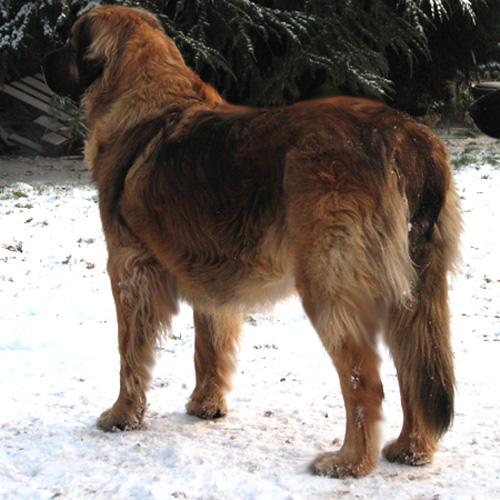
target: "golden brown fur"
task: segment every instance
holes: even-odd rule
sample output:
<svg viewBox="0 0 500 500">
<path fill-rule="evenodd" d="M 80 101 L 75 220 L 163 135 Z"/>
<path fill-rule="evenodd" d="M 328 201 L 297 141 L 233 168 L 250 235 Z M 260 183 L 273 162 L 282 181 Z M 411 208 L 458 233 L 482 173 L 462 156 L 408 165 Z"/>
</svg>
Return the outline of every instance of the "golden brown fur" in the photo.
<svg viewBox="0 0 500 500">
<path fill-rule="evenodd" d="M 404 416 L 401 436 L 385 448 L 386 459 L 415 465 L 428 462 L 452 419 L 454 386 L 453 364 L 450 343 L 447 275 L 456 263 L 461 221 L 446 149 L 429 130 L 400 113 L 368 100 L 345 98 L 307 102 L 276 110 L 240 108 L 227 104 L 188 67 L 153 15 L 141 10 L 107 6 L 90 11 L 74 25 L 69 46 L 47 56 L 44 67 L 48 83 L 55 91 L 83 101 L 92 128 L 85 150 L 99 191 L 101 215 L 109 253 L 108 268 L 117 309 L 121 360 L 120 393 L 115 405 L 100 417 L 98 424 L 104 430 L 135 428 L 142 424 L 155 347 L 182 298 L 193 306 L 196 333 L 195 354 L 196 386 L 187 405 L 188 412 L 205 419 L 226 415 L 225 392 L 231 388 L 243 315 L 251 308 L 268 305 L 295 290 L 338 371 L 346 408 L 346 436 L 341 450 L 317 457 L 312 470 L 334 477 L 365 476 L 376 466 L 379 453 L 377 431 L 383 395 L 375 346 L 377 332 L 382 330 L 397 366 Z"/>
</svg>

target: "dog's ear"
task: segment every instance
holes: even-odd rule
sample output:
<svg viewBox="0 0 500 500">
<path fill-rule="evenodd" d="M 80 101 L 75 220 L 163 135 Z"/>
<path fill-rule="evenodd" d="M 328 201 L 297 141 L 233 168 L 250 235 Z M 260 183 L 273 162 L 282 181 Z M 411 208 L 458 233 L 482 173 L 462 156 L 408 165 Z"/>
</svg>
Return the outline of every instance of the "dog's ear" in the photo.
<svg viewBox="0 0 500 500">
<path fill-rule="evenodd" d="M 76 59 L 79 75 L 80 84 L 85 90 L 96 80 L 102 75 L 104 67 L 104 61 L 96 57 L 91 57 L 89 54 L 89 50 L 93 42 L 92 29 L 92 19 L 88 18 L 83 18 L 79 25 L 78 33 L 76 35 Z"/>
</svg>

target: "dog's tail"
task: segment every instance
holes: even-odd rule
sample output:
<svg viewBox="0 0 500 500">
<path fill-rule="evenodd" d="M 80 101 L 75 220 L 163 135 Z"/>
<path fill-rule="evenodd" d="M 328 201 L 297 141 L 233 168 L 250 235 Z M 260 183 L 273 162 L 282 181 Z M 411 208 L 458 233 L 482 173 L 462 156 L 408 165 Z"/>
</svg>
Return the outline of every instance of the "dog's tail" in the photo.
<svg viewBox="0 0 500 500">
<path fill-rule="evenodd" d="M 461 219 L 458 197 L 453 183 L 448 153 L 443 148 L 441 152 L 436 150 L 432 156 L 433 171 L 443 174 L 439 183 L 434 179 L 424 187 L 419 207 L 411 218 L 409 236 L 410 257 L 414 269 L 413 300 L 408 307 L 396 306 L 390 316 L 386 333 L 389 346 L 398 371 L 405 421 L 411 419 L 411 428 L 421 430 L 424 440 L 427 436 L 430 443 L 434 442 L 452 425 L 455 383 L 450 335 L 450 314 L 448 298 L 448 274 L 456 270 L 459 258 L 459 238 L 461 230 Z"/>
</svg>

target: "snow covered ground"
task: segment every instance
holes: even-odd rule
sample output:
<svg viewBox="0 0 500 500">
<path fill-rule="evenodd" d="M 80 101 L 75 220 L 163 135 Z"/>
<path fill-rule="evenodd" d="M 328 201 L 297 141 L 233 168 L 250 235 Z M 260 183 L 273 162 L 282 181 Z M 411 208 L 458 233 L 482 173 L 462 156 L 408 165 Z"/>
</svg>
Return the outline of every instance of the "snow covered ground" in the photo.
<svg viewBox="0 0 500 500">
<path fill-rule="evenodd" d="M 273 314 L 255 314 L 247 319 L 235 388 L 229 397 L 230 415 L 213 423 L 185 415 L 184 406 L 194 385 L 193 350 L 193 328 L 189 308 L 184 306 L 174 324 L 174 335 L 159 353 L 145 426 L 142 431 L 104 434 L 95 425 L 97 416 L 115 400 L 118 390 L 118 362 L 114 308 L 105 270 L 106 254 L 98 214 L 95 189 L 81 181 L 52 185 L 23 178 L 24 182 L 0 181 L 0 264 L 0 498 L 13 499 L 225 499 L 479 499 L 500 499 L 500 396 L 498 385 L 500 358 L 500 150 L 496 144 L 485 150 L 455 152 L 457 186 L 462 197 L 466 230 L 463 240 L 464 263 L 460 275 L 453 281 L 452 308 L 458 391 L 455 424 L 444 439 L 432 465 L 415 469 L 383 461 L 369 477 L 359 480 L 336 480 L 312 476 L 306 468 L 317 452 L 338 448 L 344 435 L 344 412 L 337 376 L 295 299 L 277 306 Z M 387 353 L 382 350 L 385 393 L 383 433 L 384 441 L 396 437 L 402 420 L 395 371 Z"/>
</svg>

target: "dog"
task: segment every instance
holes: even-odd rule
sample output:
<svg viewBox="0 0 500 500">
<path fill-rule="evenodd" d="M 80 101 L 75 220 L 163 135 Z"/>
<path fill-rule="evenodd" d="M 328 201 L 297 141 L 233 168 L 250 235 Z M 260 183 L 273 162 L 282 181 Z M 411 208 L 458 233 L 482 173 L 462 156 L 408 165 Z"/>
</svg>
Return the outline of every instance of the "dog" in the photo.
<svg viewBox="0 0 500 500">
<path fill-rule="evenodd" d="M 68 46 L 48 54 L 42 63 L 48 85 L 57 93 L 83 103 L 91 128 L 84 152 L 99 193 L 99 207 L 109 255 L 107 267 L 117 311 L 120 360 L 120 393 L 114 405 L 99 417 L 98 426 L 105 431 L 135 429 L 143 422 L 155 348 L 169 326 L 180 299 L 189 302 L 194 313 L 196 385 L 186 406 L 188 413 L 207 420 L 227 415 L 225 394 L 231 389 L 244 313 L 296 293 L 338 372 L 346 410 L 346 434 L 341 449 L 319 455 L 310 466 L 315 473 L 338 478 L 365 476 L 375 468 L 380 455 L 378 433 L 383 395 L 375 343 L 381 331 L 397 367 L 404 420 L 400 436 L 382 450 L 386 460 L 414 465 L 430 462 L 439 439 L 452 423 L 455 380 L 450 335 L 447 275 L 457 263 L 461 217 L 447 150 L 433 133 L 404 114 L 374 101 L 345 97 L 305 102 L 278 109 L 255 109 L 231 105 L 189 68 L 156 17 L 142 9 L 103 5 L 83 15 L 73 26 Z"/>
<path fill-rule="evenodd" d="M 486 94 L 474 101 L 468 109 L 469 114 L 480 131 L 489 136 L 499 139 L 500 137 L 500 89 Z"/>
</svg>

